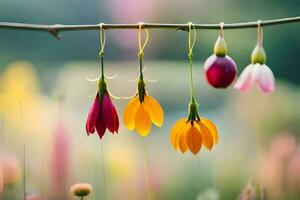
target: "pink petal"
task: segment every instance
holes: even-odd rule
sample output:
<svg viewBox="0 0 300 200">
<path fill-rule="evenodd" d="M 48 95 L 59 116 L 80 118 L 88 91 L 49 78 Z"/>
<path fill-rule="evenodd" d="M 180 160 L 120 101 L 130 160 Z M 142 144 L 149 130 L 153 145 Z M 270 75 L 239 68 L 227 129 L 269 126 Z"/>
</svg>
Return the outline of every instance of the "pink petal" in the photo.
<svg viewBox="0 0 300 200">
<path fill-rule="evenodd" d="M 101 140 L 105 132 L 106 128 L 103 120 L 101 116 L 101 114 L 98 118 L 97 122 L 96 123 L 96 128 L 98 135 L 100 138 Z"/>
<path fill-rule="evenodd" d="M 86 131 L 88 135 L 93 134 L 95 130 L 95 125 L 100 112 L 100 108 L 99 95 L 97 94 L 95 98 L 93 103 L 90 108 L 86 123 Z"/>
<path fill-rule="evenodd" d="M 116 119 L 116 115 L 114 111 L 115 109 L 112 103 L 108 94 L 109 93 L 105 93 L 103 94 L 102 103 L 102 118 L 106 127 L 108 128 L 111 133 L 115 132 L 118 125 L 117 126 L 118 121 Z"/>
<path fill-rule="evenodd" d="M 115 123 L 115 128 L 114 129 L 116 133 L 118 133 L 119 125 L 119 119 L 115 108 L 113 104 L 113 108 Z"/>
<path fill-rule="evenodd" d="M 254 66 L 251 64 L 245 68 L 239 77 L 234 86 L 234 88 L 240 91 L 241 92 L 245 92 L 249 90 L 252 86 L 254 82 L 253 69 Z"/>
<path fill-rule="evenodd" d="M 275 90 L 275 80 L 274 75 L 270 68 L 266 65 L 260 65 L 262 66 L 257 66 L 260 68 L 256 70 L 258 71 L 259 69 L 259 74 L 258 72 L 256 82 L 261 90 L 266 93 L 271 92 Z"/>
</svg>

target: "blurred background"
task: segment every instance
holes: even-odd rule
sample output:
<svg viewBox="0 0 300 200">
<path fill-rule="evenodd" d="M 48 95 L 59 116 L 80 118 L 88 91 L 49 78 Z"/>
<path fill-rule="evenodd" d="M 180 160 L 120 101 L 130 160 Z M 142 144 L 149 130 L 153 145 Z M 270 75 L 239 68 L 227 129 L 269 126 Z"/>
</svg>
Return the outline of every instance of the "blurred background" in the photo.
<svg viewBox="0 0 300 200">
<path fill-rule="evenodd" d="M 205 200 L 260 199 L 299 199 L 300 179 L 300 108 L 298 104 L 300 97 L 300 69 L 299 65 L 300 33 L 299 23 L 264 27 L 264 45 L 268 58 L 267 63 L 275 74 L 278 89 L 272 94 L 263 94 L 256 88 L 242 95 L 231 87 L 225 90 L 212 89 L 205 81 L 202 69 L 204 60 L 212 53 L 212 49 L 218 34 L 218 30 L 198 30 L 197 35 L 197 42 L 194 49 L 194 66 L 196 93 L 200 115 L 212 119 L 218 127 L 220 136 L 220 143 L 210 152 L 204 149 L 196 156 L 190 153 L 182 154 L 175 151 L 169 141 L 169 132 L 171 127 L 179 118 L 186 117 L 189 97 L 187 51 L 187 33 L 170 30 L 151 30 L 149 42 L 145 50 L 145 76 L 150 79 L 158 79 L 157 83 L 148 83 L 147 88 L 150 94 L 160 102 L 165 112 L 165 122 L 162 128 L 153 127 L 151 134 L 145 139 L 147 151 L 148 165 L 154 199 L 172 200 L 187 199 Z M 96 134 L 87 138 L 85 131 L 85 120 L 96 89 L 96 82 L 88 82 L 86 78 L 98 78 L 100 69 L 98 56 L 99 46 L 99 31 L 87 31 L 61 32 L 62 39 L 58 41 L 48 33 L 27 31 L 0 29 L 0 109 L 1 117 L 0 164 L 1 168 L 0 179 L 1 199 L 14 200 L 24 199 L 24 173 L 25 177 L 27 199 L 77 199 L 69 193 L 70 186 L 79 182 L 89 182 L 93 187 L 93 191 L 86 199 L 105 199 L 105 187 L 108 199 L 148 199 L 148 188 L 143 141 L 135 132 L 128 132 L 122 122 L 118 136 L 107 132 L 101 141 Z M 250 21 L 297 16 L 300 12 L 300 2 L 296 0 L 283 1 L 269 0 L 228 0 L 224 1 L 210 0 L 175 0 L 153 1 L 130 0 L 48 1 L 26 0 L 0 0 L 0 21 L 49 24 L 134 23 L 138 22 L 183 23 L 191 21 L 195 23 L 209 23 Z M 116 96 L 131 96 L 136 90 L 136 83 L 127 81 L 138 76 L 138 72 L 136 30 L 107 30 L 105 62 L 106 75 L 119 74 L 116 78 L 108 81 L 109 90 Z M 229 54 L 236 62 L 240 72 L 250 61 L 250 54 L 256 43 L 256 29 L 224 30 Z M 128 100 L 114 100 L 120 119 Z M 104 173 L 107 179 L 104 185 Z M 103 147 L 103 158 L 101 153 Z"/>
</svg>

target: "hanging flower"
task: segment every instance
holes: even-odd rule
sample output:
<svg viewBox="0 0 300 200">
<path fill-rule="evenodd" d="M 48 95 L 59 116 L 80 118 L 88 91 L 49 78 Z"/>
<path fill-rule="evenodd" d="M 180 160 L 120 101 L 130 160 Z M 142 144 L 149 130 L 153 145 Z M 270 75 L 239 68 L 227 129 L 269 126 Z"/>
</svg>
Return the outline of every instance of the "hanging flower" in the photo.
<svg viewBox="0 0 300 200">
<path fill-rule="evenodd" d="M 229 86 L 234 80 L 236 76 L 237 68 L 237 67 L 233 59 L 227 55 L 227 46 L 224 38 L 223 31 L 223 24 L 221 24 L 221 31 L 219 36 L 215 44 L 214 49 L 214 54 L 212 55 L 205 61 L 204 66 L 205 75 L 207 80 L 210 85 L 216 88 L 225 88 Z"/>
<path fill-rule="evenodd" d="M 99 79 L 98 84 L 98 91 L 89 112 L 86 123 L 86 131 L 88 136 L 94 133 L 96 128 L 96 130 L 101 140 L 107 128 L 112 134 L 117 133 L 118 133 L 119 125 L 119 121 L 117 113 L 115 108 L 110 98 L 110 96 L 107 90 L 107 85 L 104 79 L 104 75 Z"/>
<path fill-rule="evenodd" d="M 207 149 L 212 150 L 213 146 L 218 143 L 218 132 L 216 127 L 212 121 L 208 119 L 204 118 L 200 118 L 198 111 L 197 104 L 193 98 L 189 106 L 189 114 L 188 118 L 184 118 L 177 121 L 172 128 L 170 135 L 171 143 L 176 150 L 180 150 L 183 154 L 188 150 L 189 150 L 196 155 L 200 150 L 203 144 Z"/>
<path fill-rule="evenodd" d="M 92 105 L 89 112 L 86 123 L 86 131 L 88 136 L 94 133 L 96 128 L 99 137 L 102 138 L 107 128 L 112 134 L 118 133 L 119 125 L 119 121 L 117 113 L 115 108 L 110 98 L 110 95 L 107 89 L 107 85 L 105 80 L 104 71 L 104 49 L 106 41 L 106 34 L 103 28 L 103 23 L 100 23 L 100 43 L 101 49 L 99 54 L 101 61 L 101 75 L 98 81 L 98 90 L 96 96 Z"/>
<path fill-rule="evenodd" d="M 127 129 L 131 131 L 131 130 L 136 129 L 137 132 L 142 136 L 147 136 L 149 133 L 151 129 L 151 122 L 157 126 L 157 127 L 161 127 L 163 124 L 164 113 L 159 103 L 152 97 L 148 95 L 145 89 L 145 83 L 142 77 L 141 77 L 138 82 L 138 93 L 131 100 L 126 107 L 123 116 L 124 122 Z"/>
<path fill-rule="evenodd" d="M 266 54 L 264 49 L 262 45 L 262 41 L 263 37 L 262 29 L 259 24 L 258 33 L 258 40 L 257 44 L 252 53 L 251 58 L 252 63 L 247 66 L 243 71 L 235 84 L 234 88 L 242 92 L 246 92 L 247 91 L 255 84 L 259 87 L 261 91 L 266 93 L 271 92 L 275 90 L 275 80 L 274 75 L 270 68 L 265 64 L 266 62 Z"/>
<path fill-rule="evenodd" d="M 200 119 L 198 112 L 198 105 L 195 100 L 194 94 L 193 71 L 192 62 L 193 54 L 192 50 L 194 46 L 196 38 L 196 30 L 193 26 L 194 32 L 194 38 L 191 44 L 191 31 L 192 23 L 189 23 L 188 40 L 189 54 L 188 54 L 190 70 L 191 96 L 191 100 L 189 106 L 189 113 L 188 118 L 184 118 L 177 121 L 172 128 L 170 134 L 171 143 L 176 150 L 180 150 L 183 154 L 189 149 L 195 156 L 200 150 L 203 144 L 207 149 L 211 150 L 214 145 L 218 143 L 218 134 L 217 129 L 213 122 L 207 119 L 203 118 Z"/>
<path fill-rule="evenodd" d="M 145 28 L 146 37 L 144 42 L 142 46 L 142 23 L 139 23 L 138 36 L 138 43 L 139 51 L 138 55 L 140 64 L 139 67 L 140 77 L 138 81 L 138 91 L 134 98 L 129 102 L 124 111 L 123 116 L 124 123 L 128 130 L 132 130 L 135 129 L 140 135 L 144 137 L 148 135 L 151 129 L 151 122 L 157 126 L 157 127 L 161 127 L 163 123 L 164 114 L 162 109 L 160 105 L 153 97 L 149 96 L 145 89 L 145 85 L 143 73 L 143 64 L 142 64 L 144 53 L 143 51 L 148 41 L 149 37 L 149 31 Z"/>
</svg>

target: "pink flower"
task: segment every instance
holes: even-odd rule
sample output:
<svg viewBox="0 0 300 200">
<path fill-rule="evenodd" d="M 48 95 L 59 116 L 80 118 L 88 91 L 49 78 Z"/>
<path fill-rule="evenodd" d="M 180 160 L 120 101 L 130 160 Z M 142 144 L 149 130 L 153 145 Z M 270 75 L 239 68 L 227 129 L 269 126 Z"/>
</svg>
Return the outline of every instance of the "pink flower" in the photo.
<svg viewBox="0 0 300 200">
<path fill-rule="evenodd" d="M 69 138 L 66 130 L 62 123 L 58 123 L 55 128 L 53 138 L 51 164 L 51 181 L 53 189 L 53 190 L 58 197 L 62 198 L 65 193 L 64 187 L 68 182 L 70 166 L 70 138 Z"/>
<path fill-rule="evenodd" d="M 119 127 L 119 121 L 117 113 L 115 108 L 112 102 L 106 89 L 103 90 L 99 89 L 100 92 L 98 92 L 92 105 L 90 109 L 86 123 L 86 130 L 88 135 L 92 134 L 95 132 L 95 128 L 101 140 L 107 128 L 110 132 L 114 134 L 116 132 L 117 134 Z"/>
<path fill-rule="evenodd" d="M 266 93 L 271 92 L 275 90 L 275 79 L 273 74 L 269 67 L 267 65 L 263 64 L 255 63 L 257 64 L 251 64 L 246 67 L 241 74 L 234 86 L 234 88 L 242 92 L 246 92 L 247 91 L 255 84 L 264 92 Z"/>
<path fill-rule="evenodd" d="M 0 156 L 0 168 L 2 172 L 4 184 L 7 185 L 15 185 L 20 180 L 21 176 L 21 169 L 19 160 L 13 155 L 11 154 L 5 154 Z"/>
</svg>

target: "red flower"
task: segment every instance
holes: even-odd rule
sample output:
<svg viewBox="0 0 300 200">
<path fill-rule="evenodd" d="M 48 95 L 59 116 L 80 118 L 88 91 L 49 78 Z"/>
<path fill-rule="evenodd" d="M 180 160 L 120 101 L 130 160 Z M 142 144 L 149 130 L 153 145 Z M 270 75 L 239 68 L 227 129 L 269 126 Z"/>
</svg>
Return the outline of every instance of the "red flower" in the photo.
<svg viewBox="0 0 300 200">
<path fill-rule="evenodd" d="M 86 123 L 86 131 L 88 136 L 94 133 L 96 128 L 96 130 L 101 140 L 107 128 L 110 132 L 114 134 L 116 132 L 117 134 L 119 127 L 119 121 L 117 113 L 106 88 L 106 84 L 103 80 L 99 80 L 99 89 L 92 105 L 89 112 Z"/>
</svg>

